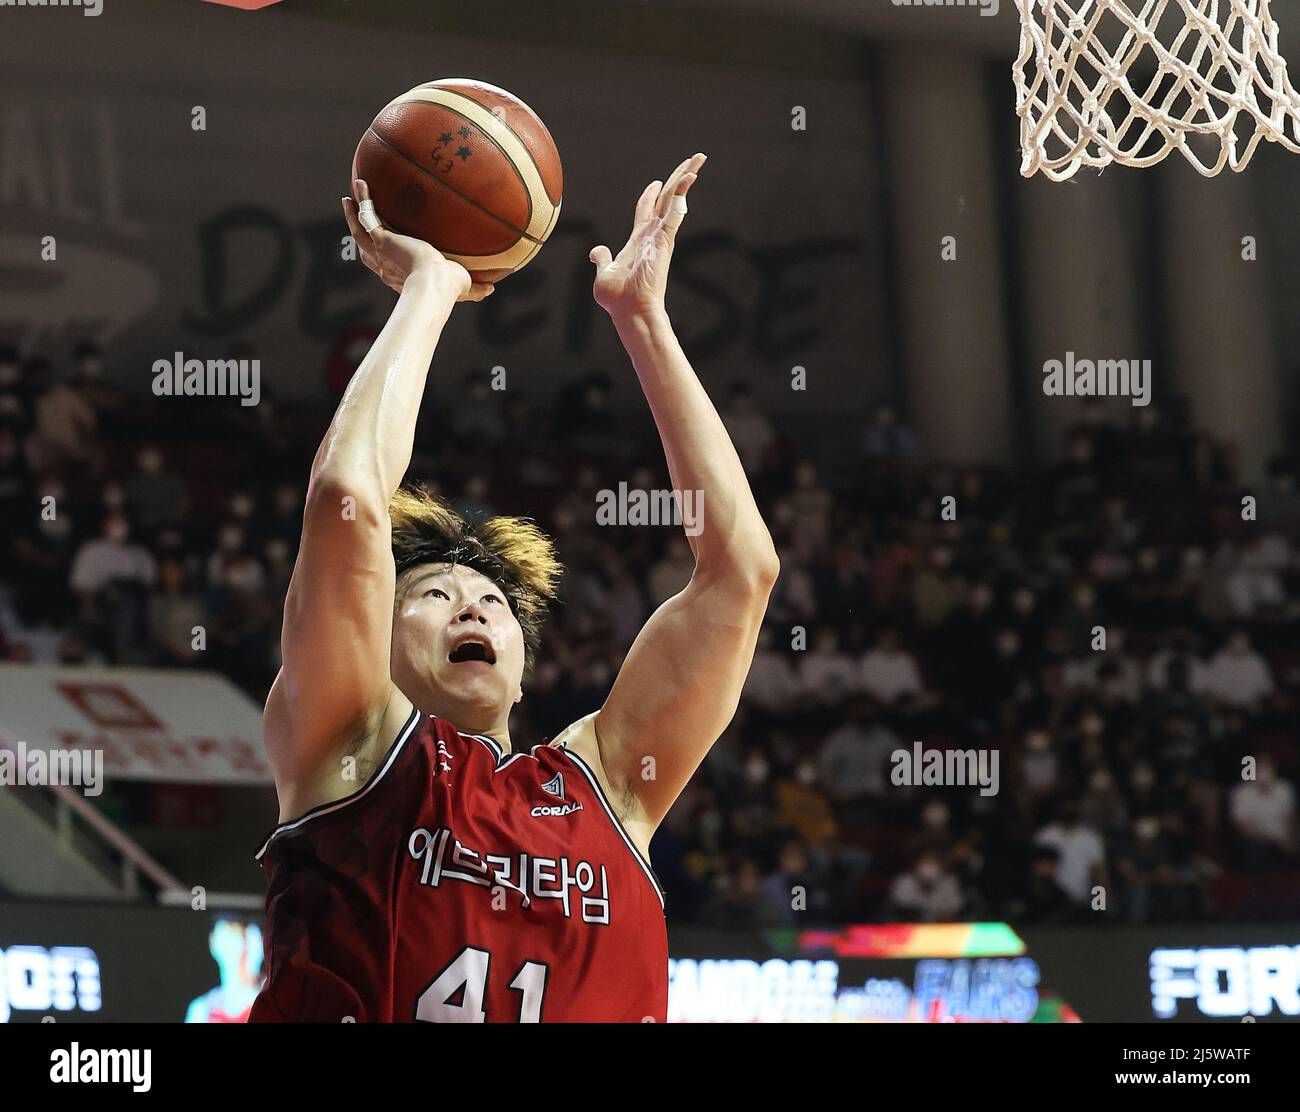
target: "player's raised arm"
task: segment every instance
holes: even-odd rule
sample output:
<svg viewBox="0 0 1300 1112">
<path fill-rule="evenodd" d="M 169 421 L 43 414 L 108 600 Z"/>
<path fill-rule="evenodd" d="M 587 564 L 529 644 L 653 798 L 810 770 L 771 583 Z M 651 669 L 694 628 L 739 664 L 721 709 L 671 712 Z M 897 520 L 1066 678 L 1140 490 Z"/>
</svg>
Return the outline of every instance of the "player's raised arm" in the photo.
<svg viewBox="0 0 1300 1112">
<path fill-rule="evenodd" d="M 726 429 L 681 349 L 664 309 L 664 291 L 675 235 L 686 210 L 685 197 L 705 160 L 698 154 L 681 164 L 666 183 L 651 182 L 637 204 L 631 238 L 616 258 L 604 246 L 593 249 L 596 299 L 610 314 L 633 363 L 661 437 L 674 490 L 694 493 L 701 517 L 687 530 L 696 565 L 689 585 L 657 610 L 637 637 L 595 722 L 601 761 L 610 784 L 624 799 L 634 799 L 646 825 L 656 826 L 734 714 L 778 567 L 776 553 Z"/>
<path fill-rule="evenodd" d="M 273 685 L 264 714 L 264 733 L 280 796 L 282 817 L 333 796 L 320 782 L 343 751 L 352 751 L 375 735 L 394 690 L 389 671 L 395 579 L 388 506 L 409 465 L 417 416 L 433 351 L 456 300 L 482 300 L 492 288 L 472 283 L 467 271 L 424 242 L 385 231 L 374 216 L 364 182 L 355 183 L 357 200 L 343 198 L 344 211 L 362 260 L 400 296 L 387 323 L 350 382 L 313 462 L 306 500 L 301 546 L 286 598 L 282 638 L 283 666 Z"/>
</svg>

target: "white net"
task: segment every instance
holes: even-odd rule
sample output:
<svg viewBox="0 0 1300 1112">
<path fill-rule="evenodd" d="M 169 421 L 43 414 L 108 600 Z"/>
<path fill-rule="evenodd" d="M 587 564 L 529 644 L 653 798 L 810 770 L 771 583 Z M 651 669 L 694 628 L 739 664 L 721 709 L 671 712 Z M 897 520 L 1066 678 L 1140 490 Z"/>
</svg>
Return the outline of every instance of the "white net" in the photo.
<svg viewBox="0 0 1300 1112">
<path fill-rule="evenodd" d="M 1151 166 L 1177 149 L 1205 176 L 1217 175 L 1227 166 L 1238 172 L 1248 164 L 1262 139 L 1300 153 L 1300 100 L 1288 77 L 1269 0 L 1019 0 L 1022 29 L 1019 55 L 1014 70 L 1023 157 L 1021 171 L 1027 178 L 1040 171 L 1053 180 L 1067 180 L 1082 166 L 1102 168 L 1112 163 L 1140 167 Z"/>
</svg>

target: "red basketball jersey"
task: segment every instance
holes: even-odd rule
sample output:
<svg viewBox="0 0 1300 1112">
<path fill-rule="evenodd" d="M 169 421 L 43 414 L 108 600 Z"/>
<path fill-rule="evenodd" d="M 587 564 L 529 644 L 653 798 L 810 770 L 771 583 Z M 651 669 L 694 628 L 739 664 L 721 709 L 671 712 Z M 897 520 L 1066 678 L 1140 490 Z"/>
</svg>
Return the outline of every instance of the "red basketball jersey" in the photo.
<svg viewBox="0 0 1300 1112">
<path fill-rule="evenodd" d="M 529 753 L 506 755 L 491 737 L 461 734 L 449 721 L 415 711 L 364 788 L 275 829 L 257 856 L 268 878 L 265 983 L 251 1010 L 250 1021 L 460 1021 L 465 1022 L 662 1021 L 666 1020 L 668 959 L 662 890 L 647 863 L 629 839 L 584 759 L 562 746 L 537 746 Z"/>
</svg>

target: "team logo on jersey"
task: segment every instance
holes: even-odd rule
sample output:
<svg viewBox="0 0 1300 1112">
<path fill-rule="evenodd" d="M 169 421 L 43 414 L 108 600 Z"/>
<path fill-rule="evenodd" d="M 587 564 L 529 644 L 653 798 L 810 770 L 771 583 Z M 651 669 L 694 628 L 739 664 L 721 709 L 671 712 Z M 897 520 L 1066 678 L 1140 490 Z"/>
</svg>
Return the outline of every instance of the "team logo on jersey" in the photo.
<svg viewBox="0 0 1300 1112">
<path fill-rule="evenodd" d="M 564 800 L 564 782 L 562 773 L 557 772 L 552 778 L 541 785 L 542 790 L 560 799 L 561 803 L 557 805 L 540 805 L 532 808 L 530 815 L 534 817 L 540 817 L 563 816 L 583 810 L 581 802 Z"/>
<path fill-rule="evenodd" d="M 452 772 L 452 766 L 450 763 L 452 756 L 445 743 L 440 737 L 436 741 L 436 745 L 438 756 L 438 766 L 440 771 L 448 773 Z"/>
</svg>

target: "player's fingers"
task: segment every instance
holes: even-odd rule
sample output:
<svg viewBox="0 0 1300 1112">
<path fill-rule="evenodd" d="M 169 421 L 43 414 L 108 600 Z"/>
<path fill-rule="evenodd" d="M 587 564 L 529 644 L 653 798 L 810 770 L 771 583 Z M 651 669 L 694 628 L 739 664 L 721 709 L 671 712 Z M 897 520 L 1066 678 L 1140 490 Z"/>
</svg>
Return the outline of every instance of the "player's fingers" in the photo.
<svg viewBox="0 0 1300 1112">
<path fill-rule="evenodd" d="M 363 259 L 367 253 L 373 250 L 373 244 L 370 236 L 361 225 L 357 216 L 357 207 L 355 201 L 349 197 L 344 197 L 342 203 L 345 217 L 353 239 Z"/>
<path fill-rule="evenodd" d="M 693 156 L 682 163 L 670 178 L 658 200 L 657 211 L 660 216 L 666 216 L 673 197 L 683 196 L 698 177 L 698 172 L 707 157 L 701 153 Z"/>
<path fill-rule="evenodd" d="M 371 198 L 367 183 L 362 179 L 357 179 L 353 181 L 354 194 L 357 204 L 357 216 L 362 227 L 378 242 L 378 234 L 382 228 L 382 223 L 376 214 L 374 204 Z"/>
<path fill-rule="evenodd" d="M 636 227 L 640 225 L 654 214 L 655 205 L 663 186 L 663 182 L 656 180 L 647 186 L 640 197 L 635 208 L 633 226 Z"/>
<path fill-rule="evenodd" d="M 667 209 L 663 217 L 664 225 L 670 235 L 676 232 L 681 225 L 688 210 L 687 200 L 685 194 L 695 179 L 695 175 L 689 174 L 684 176 L 676 191 L 668 198 Z"/>
<path fill-rule="evenodd" d="M 702 165 L 703 155 L 696 154 L 680 163 L 669 176 L 660 195 L 658 202 L 658 209 L 659 215 L 664 215 L 667 199 L 676 193 L 677 188 L 683 176 L 698 169 L 697 163 Z"/>
<path fill-rule="evenodd" d="M 596 267 L 598 272 L 603 269 L 612 261 L 612 255 L 608 247 L 602 245 L 593 248 L 589 254 L 589 259 Z"/>
<path fill-rule="evenodd" d="M 678 179 L 687 171 L 694 156 L 693 156 L 682 161 L 673 171 L 666 180 L 665 187 L 665 192 L 671 192 L 675 186 Z"/>
<path fill-rule="evenodd" d="M 680 195 L 684 195 L 699 178 L 699 171 L 706 156 L 700 155 L 693 160 L 691 169 L 686 173 L 678 184 L 677 191 Z"/>
</svg>

